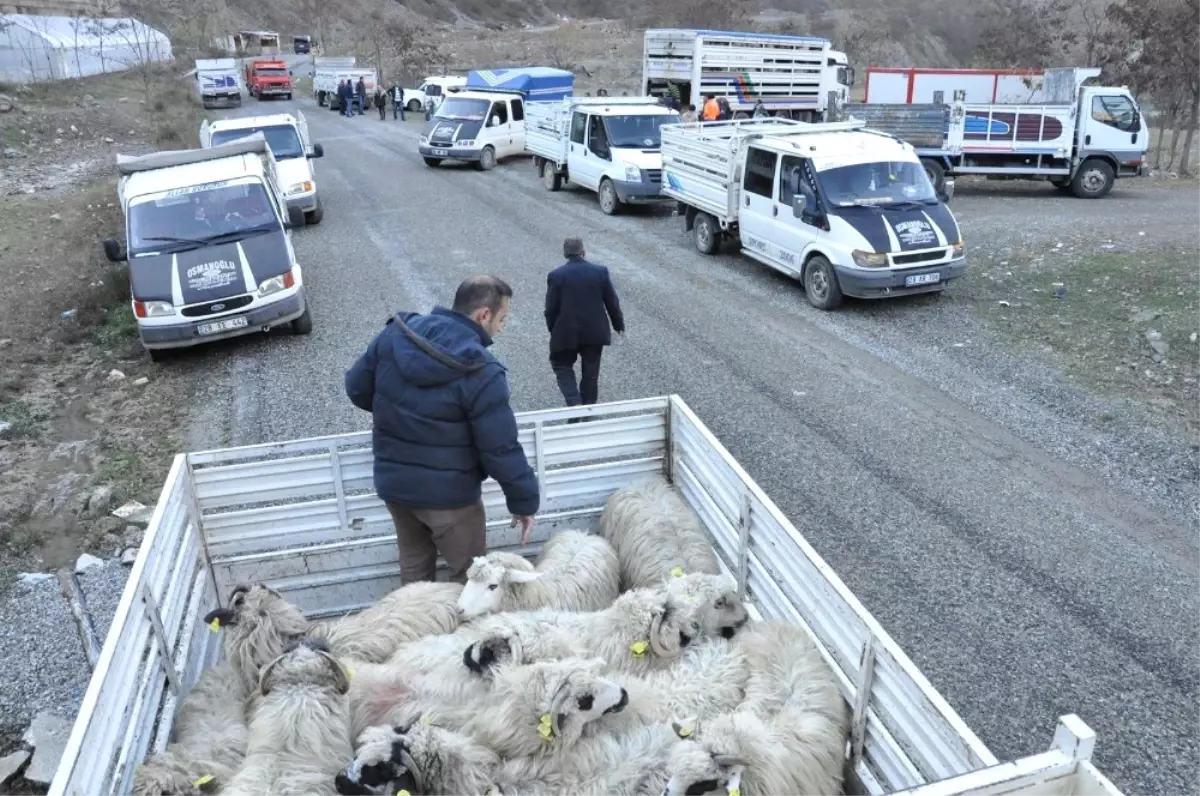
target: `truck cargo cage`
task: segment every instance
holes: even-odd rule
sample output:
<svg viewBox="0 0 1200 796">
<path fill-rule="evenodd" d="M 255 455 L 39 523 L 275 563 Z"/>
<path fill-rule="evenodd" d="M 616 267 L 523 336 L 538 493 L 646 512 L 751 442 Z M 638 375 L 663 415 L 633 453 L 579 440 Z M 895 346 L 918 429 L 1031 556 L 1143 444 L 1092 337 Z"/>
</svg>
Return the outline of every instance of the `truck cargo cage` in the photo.
<svg viewBox="0 0 1200 796">
<path fill-rule="evenodd" d="M 610 493 L 651 475 L 666 475 L 700 519 L 726 572 L 735 578 L 753 616 L 787 620 L 807 630 L 831 666 L 854 717 L 846 787 L 847 793 L 935 795 L 1018 793 L 1119 793 L 1089 763 L 1095 735 L 1073 715 L 1062 718 L 1052 751 L 1002 764 L 946 702 L 906 654 L 679 396 L 670 396 L 518 414 L 520 441 L 538 478 L 542 502 L 531 546 L 521 547 L 498 486 L 491 479 L 484 484 L 488 548 L 534 554 L 555 527 L 588 528 L 596 522 Z M 373 493 L 371 433 L 349 434 L 177 455 L 168 474 L 49 792 L 51 796 L 128 793 L 136 767 L 148 755 L 165 749 L 177 706 L 204 668 L 220 658 L 220 635 L 209 631 L 201 617 L 224 602 L 233 584 L 259 581 L 275 588 L 311 617 L 360 610 L 399 586 L 398 552 L 388 510 Z M 567 420 L 586 417 L 591 422 L 568 425 Z"/>
</svg>

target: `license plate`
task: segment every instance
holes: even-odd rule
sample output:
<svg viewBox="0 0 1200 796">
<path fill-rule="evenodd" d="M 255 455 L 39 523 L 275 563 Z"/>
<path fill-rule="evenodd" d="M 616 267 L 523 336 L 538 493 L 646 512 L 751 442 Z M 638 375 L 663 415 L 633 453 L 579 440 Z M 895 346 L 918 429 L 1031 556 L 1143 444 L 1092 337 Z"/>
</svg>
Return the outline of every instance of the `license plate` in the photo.
<svg viewBox="0 0 1200 796">
<path fill-rule="evenodd" d="M 247 326 L 249 321 L 243 316 L 237 317 L 198 326 L 197 330 L 199 335 L 204 336 Z"/>
<path fill-rule="evenodd" d="M 916 286 L 928 284 L 932 284 L 940 282 L 940 273 L 935 272 L 933 273 L 913 275 L 905 277 L 905 286 Z"/>
<path fill-rule="evenodd" d="M 444 149 L 433 149 L 432 151 L 434 155 L 441 156 L 448 156 L 448 150 Z"/>
</svg>

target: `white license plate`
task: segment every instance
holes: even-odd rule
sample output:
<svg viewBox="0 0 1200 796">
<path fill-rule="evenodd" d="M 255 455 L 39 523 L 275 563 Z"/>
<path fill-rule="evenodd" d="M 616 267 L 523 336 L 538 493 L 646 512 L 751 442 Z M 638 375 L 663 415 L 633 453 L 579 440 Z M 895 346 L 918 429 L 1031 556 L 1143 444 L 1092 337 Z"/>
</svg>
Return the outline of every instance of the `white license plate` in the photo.
<svg viewBox="0 0 1200 796">
<path fill-rule="evenodd" d="M 449 153 L 447 149 L 433 149 L 432 152 L 434 155 L 439 156 L 448 157 Z"/>
<path fill-rule="evenodd" d="M 198 326 L 197 330 L 199 335 L 204 336 L 234 329 L 246 327 L 248 323 L 246 316 L 237 317 Z"/>
<path fill-rule="evenodd" d="M 928 284 L 932 284 L 940 282 L 940 273 L 935 272 L 933 273 L 913 275 L 905 277 L 905 286 L 916 286 Z"/>
</svg>

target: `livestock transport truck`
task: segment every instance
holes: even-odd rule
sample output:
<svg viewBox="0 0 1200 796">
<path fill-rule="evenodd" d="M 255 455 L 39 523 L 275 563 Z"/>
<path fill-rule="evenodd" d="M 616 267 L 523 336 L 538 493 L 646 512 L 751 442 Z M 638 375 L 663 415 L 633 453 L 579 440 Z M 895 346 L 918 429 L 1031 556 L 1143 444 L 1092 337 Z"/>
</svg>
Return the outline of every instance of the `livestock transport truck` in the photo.
<svg viewBox="0 0 1200 796">
<path fill-rule="evenodd" d="M 594 525 L 610 493 L 648 476 L 666 475 L 699 517 L 727 573 L 735 579 L 754 619 L 783 619 L 806 629 L 836 674 L 852 717 L 845 765 L 847 794 L 934 796 L 1001 794 L 1120 794 L 1090 760 L 1096 736 L 1075 714 L 1061 717 L 1049 749 L 1002 764 L 933 687 L 906 654 L 679 396 L 519 413 L 520 439 L 540 484 L 542 503 L 531 545 L 519 547 L 519 530 L 509 529 L 502 493 L 490 479 L 484 486 L 488 547 L 533 556 L 554 529 Z M 372 492 L 371 433 L 360 433 L 176 455 L 168 474 L 50 789 L 51 796 L 129 793 L 135 769 L 144 758 L 165 748 L 180 701 L 205 668 L 220 660 L 220 635 L 210 632 L 201 617 L 225 602 L 233 584 L 264 581 L 315 619 L 361 610 L 401 585 L 395 534 L 386 508 Z M 567 424 L 580 416 L 592 422 Z"/>
<path fill-rule="evenodd" d="M 646 95 L 663 96 L 674 86 L 684 107 L 693 103 L 701 111 L 705 96 L 726 97 L 735 118 L 749 117 L 760 98 L 769 114 L 804 121 L 823 121 L 836 106 L 847 102 L 855 77 L 844 52 L 833 50 L 830 40 L 817 37 L 707 30 L 649 29 L 644 34 L 642 89 Z"/>
<path fill-rule="evenodd" d="M 1117 178 L 1143 175 L 1148 144 L 1148 127 L 1129 88 L 1086 84 L 1100 74 L 1099 68 L 1046 70 L 1043 81 L 1044 102 L 1032 104 L 968 103 L 961 89 L 949 104 L 847 104 L 839 111 L 843 116 L 865 120 L 870 128 L 896 135 L 914 146 L 939 194 L 949 177 L 978 175 L 994 180 L 1041 180 L 1081 198 L 1101 198 L 1110 192 Z"/>
<path fill-rule="evenodd" d="M 240 107 L 242 103 L 242 90 L 236 58 L 221 58 L 219 59 L 196 59 L 195 64 L 195 76 L 197 83 L 197 89 L 203 108 L 210 109 L 228 107 Z"/>
</svg>

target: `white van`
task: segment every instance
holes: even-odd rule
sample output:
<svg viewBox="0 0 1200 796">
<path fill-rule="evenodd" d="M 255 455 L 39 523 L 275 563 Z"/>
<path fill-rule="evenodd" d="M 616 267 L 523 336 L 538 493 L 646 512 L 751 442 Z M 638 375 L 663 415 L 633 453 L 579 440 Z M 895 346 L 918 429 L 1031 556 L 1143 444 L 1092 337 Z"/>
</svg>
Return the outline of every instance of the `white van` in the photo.
<svg viewBox="0 0 1200 796">
<path fill-rule="evenodd" d="M 225 143 L 257 133 L 264 135 L 273 153 L 289 207 L 297 207 L 304 212 L 308 224 L 319 224 L 323 217 L 323 207 L 318 191 L 311 159 L 324 157 L 322 145 L 311 143 L 306 120 L 302 112 L 297 111 L 295 116 L 288 113 L 202 122 L 199 136 L 202 147 L 207 148 Z"/>
<path fill-rule="evenodd" d="M 623 204 L 662 201 L 661 180 L 662 165 L 660 127 L 680 122 L 679 114 L 653 97 L 568 97 L 560 103 L 534 103 L 528 106 L 526 122 L 526 150 L 534 155 L 534 167 L 548 190 L 557 191 L 564 181 L 597 192 L 601 211 L 610 215 L 617 213 Z"/>
<path fill-rule="evenodd" d="M 525 101 L 520 93 L 488 90 L 458 90 L 447 94 L 419 139 L 418 150 L 427 165 L 437 167 L 443 160 L 452 159 L 473 162 L 479 169 L 490 170 L 502 158 L 525 153 Z"/>
<path fill-rule="evenodd" d="M 403 88 L 403 101 L 408 112 L 422 112 L 430 103 L 435 111 L 438 107 L 449 89 L 466 86 L 466 76 L 430 76 L 425 78 L 421 85 L 415 89 Z"/>
</svg>

